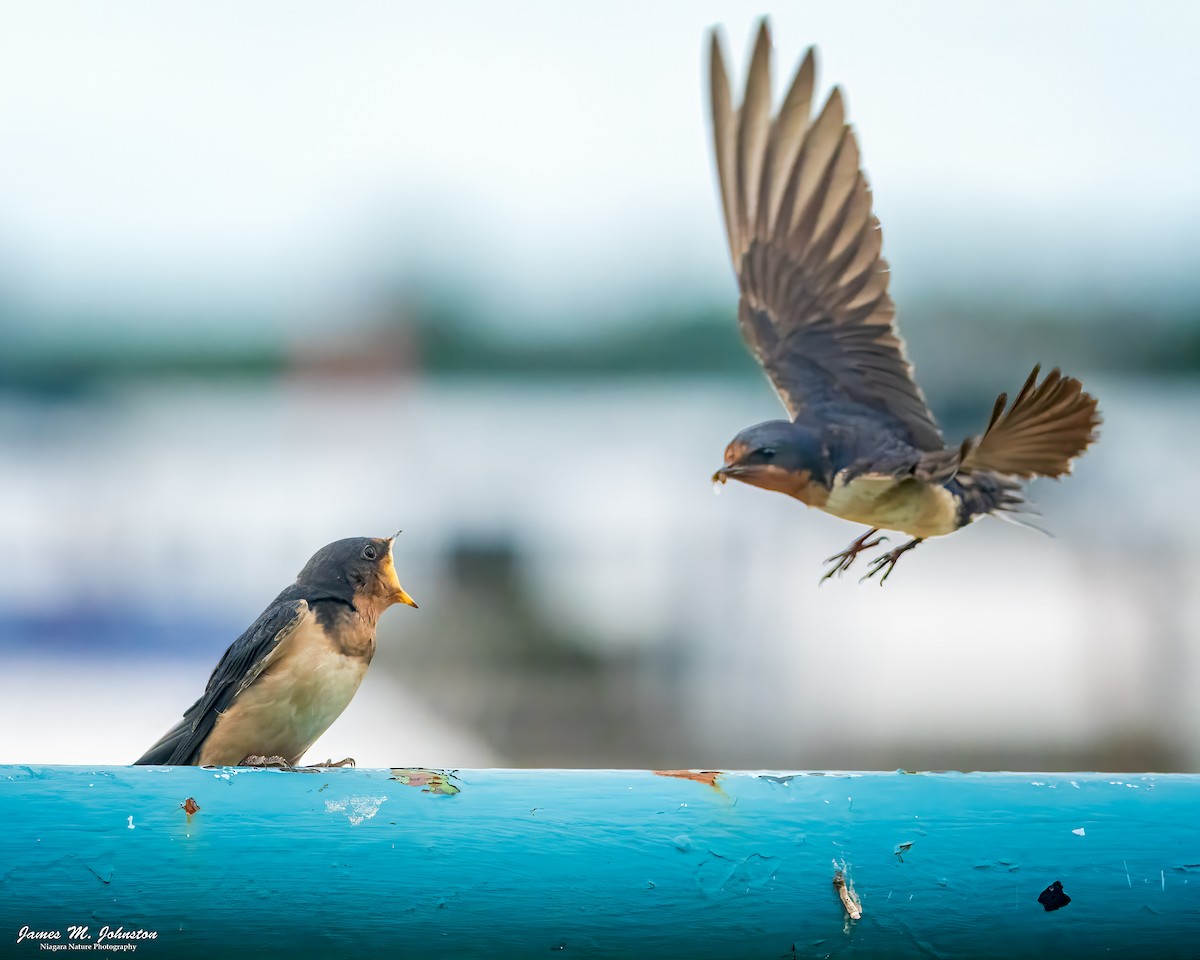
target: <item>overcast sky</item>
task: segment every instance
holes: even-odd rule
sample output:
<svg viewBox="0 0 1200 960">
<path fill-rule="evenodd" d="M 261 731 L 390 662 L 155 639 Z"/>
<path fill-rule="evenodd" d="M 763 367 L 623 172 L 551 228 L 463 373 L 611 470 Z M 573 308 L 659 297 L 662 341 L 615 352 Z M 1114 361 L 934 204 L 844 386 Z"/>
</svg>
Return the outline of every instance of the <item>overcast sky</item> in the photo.
<svg viewBox="0 0 1200 960">
<path fill-rule="evenodd" d="M 705 30 L 725 23 L 739 79 L 760 2 L 587 3 L 143 2 L 0 2 L 0 295 L 59 308 L 101 303 L 152 310 L 162 303 L 248 305 L 288 314 L 349 294 L 396 271 L 458 279 L 478 296 L 513 313 L 556 314 L 578 300 L 614 302 L 639 288 L 694 299 L 732 289 L 715 201 L 702 96 Z M 1200 248 L 1200 136 L 1194 97 L 1200 86 L 1200 3 L 1003 2 L 827 2 L 784 4 L 771 12 L 779 61 L 790 71 L 808 43 L 820 46 L 822 86 L 843 85 L 874 191 L 899 292 L 930 284 L 951 290 L 980 281 L 1018 288 L 1031 279 L 1062 289 L 1102 287 L 1119 295 L 1192 277 Z"/>
</svg>

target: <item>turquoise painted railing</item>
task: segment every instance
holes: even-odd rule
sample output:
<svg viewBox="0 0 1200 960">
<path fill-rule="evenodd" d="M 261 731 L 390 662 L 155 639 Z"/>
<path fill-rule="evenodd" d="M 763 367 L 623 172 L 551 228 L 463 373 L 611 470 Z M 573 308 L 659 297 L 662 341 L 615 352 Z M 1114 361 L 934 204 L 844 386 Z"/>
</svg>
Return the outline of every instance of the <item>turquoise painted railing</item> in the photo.
<svg viewBox="0 0 1200 960">
<path fill-rule="evenodd" d="M 120 947 L 143 958 L 236 956 L 488 958 L 566 956 L 589 958 L 994 957 L 1085 957 L 1194 958 L 1200 956 L 1200 776 L 1060 774 L 808 774 L 467 770 L 447 773 L 413 770 L 280 771 L 0 766 L 0 957 Z"/>
</svg>

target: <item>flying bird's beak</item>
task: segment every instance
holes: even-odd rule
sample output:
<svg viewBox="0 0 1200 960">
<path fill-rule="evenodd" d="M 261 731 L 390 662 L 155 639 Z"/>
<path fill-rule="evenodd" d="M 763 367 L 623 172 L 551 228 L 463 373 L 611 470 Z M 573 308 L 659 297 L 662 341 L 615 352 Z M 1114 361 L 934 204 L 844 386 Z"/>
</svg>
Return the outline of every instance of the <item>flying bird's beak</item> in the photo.
<svg viewBox="0 0 1200 960">
<path fill-rule="evenodd" d="M 724 484 L 732 474 L 733 468 L 731 464 L 725 464 L 712 475 L 712 482 Z"/>
</svg>

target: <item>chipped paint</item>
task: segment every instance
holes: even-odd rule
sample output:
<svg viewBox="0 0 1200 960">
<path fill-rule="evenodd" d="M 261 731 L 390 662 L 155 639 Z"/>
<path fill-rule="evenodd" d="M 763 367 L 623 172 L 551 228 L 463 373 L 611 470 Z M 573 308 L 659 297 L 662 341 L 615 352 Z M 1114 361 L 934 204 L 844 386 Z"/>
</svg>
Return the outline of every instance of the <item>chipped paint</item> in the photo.
<svg viewBox="0 0 1200 960">
<path fill-rule="evenodd" d="M 697 887 L 706 897 L 717 898 L 745 896 L 768 886 L 774 881 L 780 860 L 775 857 L 752 853 L 744 857 L 728 857 L 709 849 L 696 868 L 695 877 Z"/>
<path fill-rule="evenodd" d="M 457 785 L 457 771 L 449 770 L 438 770 L 419 768 L 392 768 L 390 779 L 398 781 L 407 785 L 422 788 L 422 792 L 445 796 L 455 796 L 461 792 L 461 787 Z"/>
<path fill-rule="evenodd" d="M 1001 870 L 1012 873 L 1018 871 L 1020 868 L 1016 862 L 1009 860 L 1003 860 L 989 859 L 974 863 L 973 870 Z"/>
<path fill-rule="evenodd" d="M 338 800 L 325 800 L 326 813 L 343 812 L 352 826 L 357 826 L 367 820 L 371 819 L 377 814 L 380 807 L 388 798 L 384 796 L 356 796 Z"/>
<path fill-rule="evenodd" d="M 1043 907 L 1046 912 L 1055 911 L 1069 905 L 1073 901 L 1064 891 L 1062 883 L 1056 880 L 1038 895 L 1038 901 Z"/>
<path fill-rule="evenodd" d="M 706 785 L 723 795 L 724 791 L 717 781 L 724 775 L 720 772 L 714 771 L 671 770 L 654 770 L 653 773 L 657 776 L 689 780 Z"/>
<path fill-rule="evenodd" d="M 788 956 L 849 956 L 1006 958 L 1023 942 L 1032 957 L 1192 956 L 1200 918 L 1200 791 L 1200 776 L 1168 775 L 1150 781 L 1122 774 L 861 774 L 850 783 L 839 774 L 722 771 L 716 781 L 730 796 L 719 802 L 692 777 L 653 776 L 649 771 L 475 770 L 449 774 L 444 781 L 463 790 L 456 801 L 426 793 L 440 771 L 361 769 L 322 774 L 316 781 L 268 771 L 212 782 L 227 770 L 127 768 L 7 768 L 0 769 L 0 931 L 44 922 L 27 908 L 39 902 L 98 924 L 135 921 L 159 929 L 163 956 L 211 957 L 228 950 L 229 917 L 253 912 L 254 922 L 237 929 L 239 951 L 317 960 L 336 943 L 343 952 L 371 952 L 362 922 L 398 943 L 443 944 L 455 957 L 536 956 L 564 943 L 563 955 L 648 956 L 661 960 Z M 1056 879 L 1073 902 L 1050 912 L 1037 899 Z M 180 827 L 181 797 L 204 809 L 203 829 Z M 830 879 L 840 871 L 861 919 L 854 920 Z"/>
</svg>

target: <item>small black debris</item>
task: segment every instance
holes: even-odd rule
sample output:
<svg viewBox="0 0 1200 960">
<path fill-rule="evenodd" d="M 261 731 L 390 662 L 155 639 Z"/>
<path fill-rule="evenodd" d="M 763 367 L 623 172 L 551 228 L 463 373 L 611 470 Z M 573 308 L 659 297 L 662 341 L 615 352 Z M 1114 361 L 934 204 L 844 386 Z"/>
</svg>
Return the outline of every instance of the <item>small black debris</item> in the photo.
<svg viewBox="0 0 1200 960">
<path fill-rule="evenodd" d="M 1038 901 L 1047 912 L 1056 910 L 1064 907 L 1071 902 L 1071 898 L 1065 893 L 1061 882 L 1055 881 L 1039 895 Z"/>
</svg>

